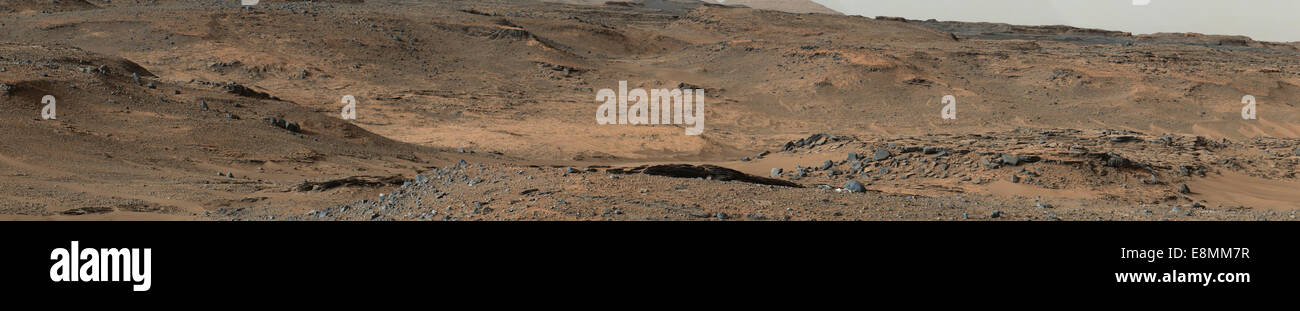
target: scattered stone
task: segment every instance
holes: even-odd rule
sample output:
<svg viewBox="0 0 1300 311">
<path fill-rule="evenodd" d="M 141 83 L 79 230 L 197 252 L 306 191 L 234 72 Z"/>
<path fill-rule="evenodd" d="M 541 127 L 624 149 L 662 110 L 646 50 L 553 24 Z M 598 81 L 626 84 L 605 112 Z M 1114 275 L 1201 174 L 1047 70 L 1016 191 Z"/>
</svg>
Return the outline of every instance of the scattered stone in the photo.
<svg viewBox="0 0 1300 311">
<path fill-rule="evenodd" d="M 139 85 L 141 84 L 140 77 L 138 74 L 133 72 L 132 74 L 132 78 L 137 85 Z"/>
<path fill-rule="evenodd" d="M 847 157 L 847 161 L 854 162 L 852 161 L 857 161 L 861 159 L 857 153 L 855 152 L 849 152 Z"/>
<path fill-rule="evenodd" d="M 1012 175 L 1010 179 L 1011 182 L 1014 183 L 1019 183 L 1020 181 L 1020 177 L 1017 175 Z"/>
<path fill-rule="evenodd" d="M 770 177 L 777 178 L 775 177 L 780 177 L 783 172 L 783 169 L 781 168 L 774 168 L 772 169 L 771 170 Z"/>
<path fill-rule="evenodd" d="M 208 111 L 209 109 L 208 104 L 207 106 L 206 101 L 201 101 L 200 109 L 204 111 Z"/>
<path fill-rule="evenodd" d="M 577 174 L 582 172 L 572 167 L 567 167 L 564 171 L 568 174 Z"/>
<path fill-rule="evenodd" d="M 1191 194 L 1192 192 L 1188 186 L 1189 185 L 1183 184 L 1182 184 L 1179 192 L 1183 194 Z"/>
<path fill-rule="evenodd" d="M 156 88 L 156 84 L 155 86 L 154 82 L 151 81 L 147 83 L 146 87 L 150 89 L 154 89 Z"/>
<path fill-rule="evenodd" d="M 729 218 L 729 217 L 726 213 L 722 212 L 718 212 L 715 216 L 717 218 L 721 220 L 725 220 Z"/>
<path fill-rule="evenodd" d="M 851 192 L 857 193 L 866 191 L 865 187 L 859 182 L 856 180 L 849 180 L 844 186 L 843 188 Z"/>
<path fill-rule="evenodd" d="M 1001 216 L 1002 212 L 998 210 L 995 210 L 990 214 L 990 218 L 998 218 Z"/>
<path fill-rule="evenodd" d="M 834 162 L 830 161 L 831 160 L 826 160 L 822 165 L 820 168 L 822 170 L 827 170 L 834 166 Z"/>
</svg>

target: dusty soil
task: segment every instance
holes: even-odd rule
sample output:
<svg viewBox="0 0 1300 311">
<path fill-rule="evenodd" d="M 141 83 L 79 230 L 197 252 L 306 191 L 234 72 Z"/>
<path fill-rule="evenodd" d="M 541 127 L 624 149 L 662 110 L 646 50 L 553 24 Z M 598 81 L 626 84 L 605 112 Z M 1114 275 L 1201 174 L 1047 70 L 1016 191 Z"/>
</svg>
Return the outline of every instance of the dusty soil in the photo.
<svg viewBox="0 0 1300 311">
<path fill-rule="evenodd" d="M 41 220 L 123 219 L 194 220 L 1275 220 L 1293 220 L 1300 203 L 1296 174 L 1300 163 L 1300 51 L 1295 44 L 1192 34 L 1134 35 L 1102 30 L 845 16 L 802 1 L 726 1 L 725 5 L 683 0 L 641 1 L 262 1 L 257 7 L 240 8 L 237 1 L 0 1 L 0 158 L 0 219 Z M 597 125 L 595 92 L 617 88 L 620 80 L 641 88 L 699 88 L 708 92 L 705 134 L 686 136 L 682 125 Z M 1258 120 L 1242 120 L 1242 97 L 1256 97 Z M 957 120 L 940 118 L 944 95 L 956 98 Z M 345 94 L 357 98 L 355 121 L 340 117 Z M 45 95 L 57 98 L 57 119 L 42 119 Z"/>
</svg>

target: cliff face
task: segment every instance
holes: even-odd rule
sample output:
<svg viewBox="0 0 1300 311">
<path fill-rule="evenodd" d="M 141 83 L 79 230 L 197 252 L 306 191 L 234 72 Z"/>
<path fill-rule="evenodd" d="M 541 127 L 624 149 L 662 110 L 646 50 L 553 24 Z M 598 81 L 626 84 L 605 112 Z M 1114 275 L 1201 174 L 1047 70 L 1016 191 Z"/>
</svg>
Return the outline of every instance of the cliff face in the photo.
<svg viewBox="0 0 1300 311">
<path fill-rule="evenodd" d="M 711 2 L 733 5 L 744 5 L 752 8 L 774 10 L 795 13 L 817 13 L 839 15 L 843 15 L 841 13 L 822 5 L 809 0 L 725 0 L 721 1 L 717 0 L 711 0 Z"/>
<path fill-rule="evenodd" d="M 589 5 L 604 5 L 608 3 L 618 3 L 624 5 L 630 5 L 659 8 L 682 6 L 697 6 L 704 3 L 739 6 L 746 6 L 752 8 L 797 13 L 816 13 L 838 15 L 844 14 L 809 0 L 620 0 L 616 1 L 600 0 L 542 0 L 546 2 L 550 2 Z"/>
</svg>

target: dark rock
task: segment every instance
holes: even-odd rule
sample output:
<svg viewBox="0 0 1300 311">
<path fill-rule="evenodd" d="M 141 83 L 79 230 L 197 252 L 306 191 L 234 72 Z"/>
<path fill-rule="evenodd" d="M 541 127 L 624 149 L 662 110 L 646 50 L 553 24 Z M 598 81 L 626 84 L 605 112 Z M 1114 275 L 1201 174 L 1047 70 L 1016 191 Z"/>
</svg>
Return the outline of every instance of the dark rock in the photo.
<svg viewBox="0 0 1300 311">
<path fill-rule="evenodd" d="M 154 82 L 151 81 L 146 84 L 147 88 L 154 89 L 156 88 L 156 84 L 155 86 Z"/>
<path fill-rule="evenodd" d="M 1002 212 L 998 210 L 995 210 L 990 214 L 990 218 L 998 218 L 1001 216 Z"/>
<path fill-rule="evenodd" d="M 826 159 L 820 168 L 822 170 L 827 170 L 834 166 L 834 162 Z"/>
<path fill-rule="evenodd" d="M 729 217 L 726 213 L 722 212 L 718 212 L 715 216 L 717 218 L 721 220 L 725 220 L 729 218 Z"/>
<path fill-rule="evenodd" d="M 943 152 L 946 152 L 947 150 L 946 148 L 934 147 L 925 147 L 922 152 L 925 154 L 935 154 Z"/>
<path fill-rule="evenodd" d="M 237 83 L 226 83 L 221 86 L 229 93 L 241 96 L 258 99 L 273 100 L 279 100 L 279 99 L 263 92 L 259 92 L 244 86 Z"/>
<path fill-rule="evenodd" d="M 862 158 L 855 152 L 849 152 L 847 157 L 847 161 L 851 161 L 850 162 L 859 160 Z"/>
<path fill-rule="evenodd" d="M 1017 175 L 1012 175 L 1011 179 L 1009 180 L 1013 183 L 1019 183 L 1020 181 L 1020 177 Z"/>
<path fill-rule="evenodd" d="M 206 101 L 201 101 L 200 109 L 204 111 L 208 111 L 209 109 L 208 104 L 207 106 Z"/>
<path fill-rule="evenodd" d="M 1117 154 L 1113 153 L 1109 153 L 1105 155 L 1105 166 L 1119 168 L 1123 168 L 1133 166 L 1132 162 L 1125 158 Z"/>
<path fill-rule="evenodd" d="M 141 83 L 140 76 L 136 73 L 133 72 L 132 74 L 132 78 L 134 82 L 138 85 L 142 84 Z"/>
<path fill-rule="evenodd" d="M 803 186 L 795 183 L 779 179 L 759 177 L 747 174 L 728 168 L 711 165 L 668 164 L 670 165 L 658 165 L 633 169 L 628 172 L 635 173 L 642 173 L 647 175 L 662 176 L 680 178 L 694 178 L 709 179 L 719 181 L 735 181 L 766 185 L 783 186 L 797 188 L 803 188 Z"/>
<path fill-rule="evenodd" d="M 782 174 L 783 170 L 784 169 L 778 168 L 775 168 L 771 169 L 770 177 L 771 177 L 775 178 L 780 176 Z"/>
<path fill-rule="evenodd" d="M 843 188 L 848 191 L 857 193 L 866 191 L 865 187 L 861 183 L 856 180 L 849 180 L 844 186 Z"/>
<path fill-rule="evenodd" d="M 924 148 L 919 146 L 907 146 L 902 149 L 902 153 L 920 152 L 924 150 Z"/>
<path fill-rule="evenodd" d="M 1179 192 L 1183 194 L 1191 194 L 1192 192 L 1189 187 L 1185 184 L 1182 184 Z"/>
<path fill-rule="evenodd" d="M 1154 174 L 1150 174 L 1148 178 L 1141 179 L 1141 181 L 1145 184 L 1152 184 L 1152 185 L 1156 184 L 1160 184 L 1159 180 L 1157 178 Z"/>
<path fill-rule="evenodd" d="M 806 169 L 801 167 L 796 167 L 795 173 L 793 174 L 792 178 L 796 180 L 801 178 L 806 177 Z"/>
<path fill-rule="evenodd" d="M 873 155 L 873 161 L 880 161 L 888 159 L 892 156 L 891 152 L 887 149 L 885 148 L 876 149 Z"/>
<path fill-rule="evenodd" d="M 1001 155 L 1001 163 L 1011 166 L 1015 166 L 1019 165 L 1021 159 L 1018 155 L 1008 154 L 1005 153 Z"/>
<path fill-rule="evenodd" d="M 1110 139 L 1111 143 L 1125 143 L 1130 142 L 1141 141 L 1141 139 L 1137 137 L 1133 136 L 1117 136 Z"/>
</svg>

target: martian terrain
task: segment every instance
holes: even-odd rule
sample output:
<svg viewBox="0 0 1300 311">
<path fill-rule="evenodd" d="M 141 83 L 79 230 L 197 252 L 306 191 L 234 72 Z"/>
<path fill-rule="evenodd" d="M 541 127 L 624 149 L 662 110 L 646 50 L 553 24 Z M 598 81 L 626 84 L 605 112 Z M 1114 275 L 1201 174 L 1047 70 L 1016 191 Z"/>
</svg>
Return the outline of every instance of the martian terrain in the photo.
<svg viewBox="0 0 1300 311">
<path fill-rule="evenodd" d="M 1294 220 L 1300 205 L 1300 44 L 1188 33 L 1134 34 L 1109 30 L 852 16 L 807 1 L 589 0 L 262 0 L 248 7 L 235 0 L 0 0 L 0 199 L 0 220 L 222 220 L 295 221 L 617 220 L 1030 221 Z"/>
</svg>

